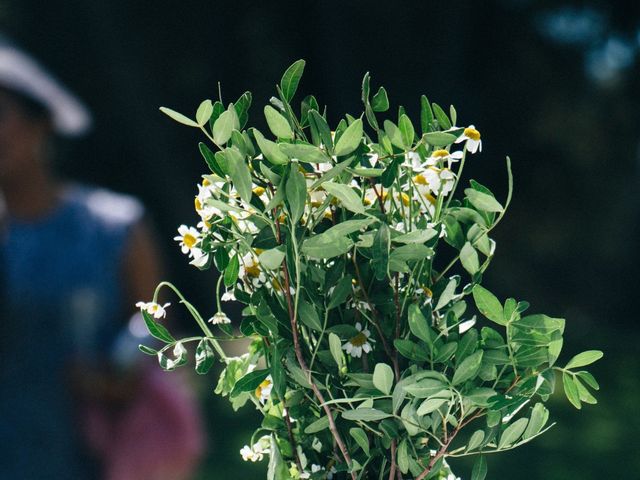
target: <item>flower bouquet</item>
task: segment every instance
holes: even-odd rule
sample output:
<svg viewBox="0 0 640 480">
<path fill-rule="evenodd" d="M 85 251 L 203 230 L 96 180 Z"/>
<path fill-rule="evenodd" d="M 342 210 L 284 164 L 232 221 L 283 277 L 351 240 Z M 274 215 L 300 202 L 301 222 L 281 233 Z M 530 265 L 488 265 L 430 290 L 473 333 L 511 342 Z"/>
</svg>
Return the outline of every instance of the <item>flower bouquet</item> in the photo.
<svg viewBox="0 0 640 480">
<path fill-rule="evenodd" d="M 456 108 L 445 109 L 421 96 L 419 123 L 411 120 L 403 107 L 391 115 L 387 91 L 381 86 L 373 94 L 368 73 L 362 81 L 363 114 L 343 117 L 333 129 L 315 96 L 306 96 L 297 109 L 292 102 L 306 63 L 301 59 L 288 68 L 263 114 L 269 129 L 246 128 L 252 97 L 248 91 L 233 103 L 202 101 L 193 119 L 167 108 L 160 109 L 177 122 L 201 130 L 206 140 L 198 146 L 210 172 L 202 176 L 194 206 L 200 220 L 196 227 L 180 226 L 176 239 L 195 267 L 218 269 L 217 308 L 207 321 L 170 282 L 160 283 L 152 301 L 139 304 L 150 333 L 165 345 L 158 349 L 140 345 L 141 351 L 158 357 L 161 367 L 169 371 L 187 363 L 193 349 L 196 372 L 206 374 L 216 360 L 224 364 L 215 392 L 229 398 L 235 410 L 249 403 L 263 414 L 263 421 L 240 453 L 245 460 L 259 461 L 268 456 L 267 479 L 410 479 L 455 478 L 447 461 L 470 454 L 477 457 L 470 479 L 481 480 L 487 475 L 486 454 L 509 450 L 531 441 L 551 427 L 545 403 L 560 382 L 569 401 L 578 409 L 584 403 L 595 403 L 596 379 L 582 368 L 602 357 L 601 351 L 584 351 L 559 367 L 565 320 L 528 312 L 529 303 L 511 298 L 501 300 L 480 284 L 497 246 L 490 234 L 504 217 L 512 195 L 511 163 L 507 157 L 508 196 L 500 202 L 487 186 L 473 180 L 461 183 L 465 162 L 483 150 L 480 132 L 473 126 L 459 127 Z M 161 324 L 167 306 L 156 303 L 160 288 L 172 289 L 202 330 L 202 335 L 178 340 Z M 243 303 L 242 318 L 232 323 L 223 310 L 225 300 Z M 240 357 L 227 356 L 224 345 L 234 341 L 247 341 L 248 351 Z"/>
</svg>

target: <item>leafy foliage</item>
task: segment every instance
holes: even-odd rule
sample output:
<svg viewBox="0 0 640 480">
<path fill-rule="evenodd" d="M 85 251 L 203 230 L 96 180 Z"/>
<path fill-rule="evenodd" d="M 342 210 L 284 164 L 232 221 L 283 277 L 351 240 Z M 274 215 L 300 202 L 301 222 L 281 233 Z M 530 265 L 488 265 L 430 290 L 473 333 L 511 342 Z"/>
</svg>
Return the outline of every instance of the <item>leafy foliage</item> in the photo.
<svg viewBox="0 0 640 480">
<path fill-rule="evenodd" d="M 143 352 L 158 356 L 162 367 L 169 370 L 188 362 L 185 344 L 197 342 L 195 368 L 204 375 L 216 358 L 225 364 L 215 392 L 229 397 L 235 409 L 251 402 L 265 417 L 257 432 L 267 436 L 243 449 L 243 456 L 253 460 L 269 454 L 268 478 L 326 478 L 331 473 L 356 478 L 393 478 L 396 472 L 420 480 L 450 472 L 445 458 L 479 454 L 470 478 L 483 479 L 488 474 L 485 454 L 512 449 L 533 439 L 548 429 L 549 412 L 543 404 L 555 390 L 556 377 L 560 374 L 567 398 L 577 408 L 596 401 L 591 392 L 600 388 L 591 374 L 581 369 L 599 359 L 603 353 L 591 350 L 574 356 L 563 368 L 555 365 L 561 351 L 565 320 L 540 314 L 524 315 L 529 304 L 510 298 L 503 302 L 480 284 L 496 250 L 489 235 L 505 216 L 512 195 L 511 163 L 507 157 L 509 192 L 503 203 L 485 186 L 471 179 L 461 198 L 455 198 L 467 156 L 480 151 L 480 132 L 473 127 L 456 127 L 458 113 L 422 98 L 420 122 L 414 124 L 401 106 L 396 117 L 377 118 L 379 113 L 390 112 L 387 91 L 381 86 L 371 99 L 371 77 L 366 73 L 362 85 L 363 114 L 358 117 L 347 115 L 332 130 L 315 96 L 305 96 L 297 116 L 292 104 L 306 63 L 299 59 L 284 73 L 275 98 L 263 109 L 269 132 L 244 128 L 251 99 L 249 92 L 225 109 L 221 102 L 203 101 L 193 120 L 166 107 L 162 111 L 183 125 L 200 129 L 213 146 L 198 145 L 211 173 L 204 175 L 194 204 L 201 221 L 197 229 L 181 227 L 177 238 L 195 266 L 219 270 L 217 313 L 210 320 L 221 332 L 215 336 L 207 323 L 170 283 L 160 284 L 174 289 L 205 335 L 176 341 L 149 313 L 144 318 L 152 334 L 167 344 L 159 351 L 141 345 Z M 233 334 L 219 299 L 234 298 L 245 305 L 238 335 Z M 219 343 L 250 337 L 249 351 L 241 357 L 228 357 Z"/>
</svg>

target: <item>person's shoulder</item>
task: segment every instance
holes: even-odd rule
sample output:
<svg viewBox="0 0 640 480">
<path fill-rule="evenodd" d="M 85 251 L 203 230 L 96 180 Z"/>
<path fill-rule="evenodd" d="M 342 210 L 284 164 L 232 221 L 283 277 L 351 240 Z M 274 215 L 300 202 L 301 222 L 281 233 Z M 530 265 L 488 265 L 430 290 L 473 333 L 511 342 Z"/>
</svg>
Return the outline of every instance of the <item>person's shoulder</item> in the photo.
<svg viewBox="0 0 640 480">
<path fill-rule="evenodd" d="M 137 223 L 144 214 L 144 208 L 141 202 L 135 197 L 100 187 L 89 185 L 72 183 L 65 186 L 63 196 L 67 203 L 98 223 L 113 227 L 121 226 L 125 227 Z"/>
</svg>

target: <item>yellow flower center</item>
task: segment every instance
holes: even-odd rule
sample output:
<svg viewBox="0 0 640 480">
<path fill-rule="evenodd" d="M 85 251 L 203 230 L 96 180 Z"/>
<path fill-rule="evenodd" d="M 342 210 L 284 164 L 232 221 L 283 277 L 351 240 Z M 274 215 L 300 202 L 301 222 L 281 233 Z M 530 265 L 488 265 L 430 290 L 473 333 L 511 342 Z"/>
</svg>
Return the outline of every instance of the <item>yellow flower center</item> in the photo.
<svg viewBox="0 0 640 480">
<path fill-rule="evenodd" d="M 256 389 L 255 392 L 255 396 L 259 399 L 262 395 L 262 391 L 267 388 L 271 385 L 271 381 L 269 379 L 265 379 Z"/>
<path fill-rule="evenodd" d="M 409 206 L 410 202 L 410 198 L 407 193 L 402 192 L 400 196 L 401 196 L 401 199 L 404 206 Z"/>
<path fill-rule="evenodd" d="M 419 174 L 418 175 L 414 177 L 414 181 L 416 184 L 423 185 L 428 185 L 428 183 L 426 179 L 423 175 Z"/>
<path fill-rule="evenodd" d="M 197 242 L 197 238 L 192 235 L 193 234 L 187 233 L 183 236 L 183 243 L 189 248 L 193 248 Z"/>
<path fill-rule="evenodd" d="M 433 152 L 432 156 L 438 158 L 444 158 L 448 156 L 449 154 L 449 152 L 443 149 L 440 149 Z M 466 134 L 466 129 L 465 132 Z"/>
<path fill-rule="evenodd" d="M 367 337 L 363 332 L 359 332 L 356 336 L 352 337 L 349 341 L 354 347 L 362 347 L 367 341 Z"/>
<path fill-rule="evenodd" d="M 245 270 L 246 274 L 250 277 L 255 278 L 259 277 L 260 273 L 260 268 L 259 266 L 256 262 L 255 264 L 247 266 L 245 266 Z"/>
<path fill-rule="evenodd" d="M 464 129 L 464 135 L 470 139 L 476 141 L 480 140 L 480 133 L 477 129 L 469 127 Z"/>
<path fill-rule="evenodd" d="M 211 183 L 208 179 L 204 178 L 206 179 L 203 179 L 202 185 L 206 187 L 207 186 L 211 185 Z"/>
<path fill-rule="evenodd" d="M 263 187 L 257 186 L 259 187 L 255 187 L 252 191 L 258 196 L 260 196 L 264 194 L 265 193 L 265 189 Z"/>
<path fill-rule="evenodd" d="M 436 203 L 436 198 L 431 195 L 432 194 L 426 193 L 425 192 L 424 196 L 427 201 L 433 205 L 437 204 Z"/>
<path fill-rule="evenodd" d="M 196 211 L 198 211 L 202 210 L 202 204 L 199 198 L 195 196 L 194 203 Z"/>
<path fill-rule="evenodd" d="M 433 295 L 432 291 L 429 288 L 425 286 L 423 286 L 422 289 L 424 292 L 428 297 L 432 297 Z"/>
</svg>

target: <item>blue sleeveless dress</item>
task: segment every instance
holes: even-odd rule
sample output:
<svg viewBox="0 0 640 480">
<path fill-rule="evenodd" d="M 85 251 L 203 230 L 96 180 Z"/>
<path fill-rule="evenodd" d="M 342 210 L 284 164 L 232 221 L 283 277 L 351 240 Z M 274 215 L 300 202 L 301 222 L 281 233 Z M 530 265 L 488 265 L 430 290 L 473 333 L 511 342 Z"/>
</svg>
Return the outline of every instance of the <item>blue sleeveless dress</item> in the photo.
<svg viewBox="0 0 640 480">
<path fill-rule="evenodd" d="M 100 189 L 74 185 L 67 188 L 57 207 L 46 217 L 31 223 L 5 216 L 5 230 L 0 249 L 2 282 L 0 346 L 0 477 L 25 480 L 38 479 L 88 479 L 78 438 L 78 425 L 69 382 L 69 364 L 80 361 L 91 364 L 109 356 L 113 342 L 124 323 L 128 309 L 124 306 L 120 281 L 125 244 L 131 228 L 140 220 L 144 210 L 138 200 Z"/>
</svg>

